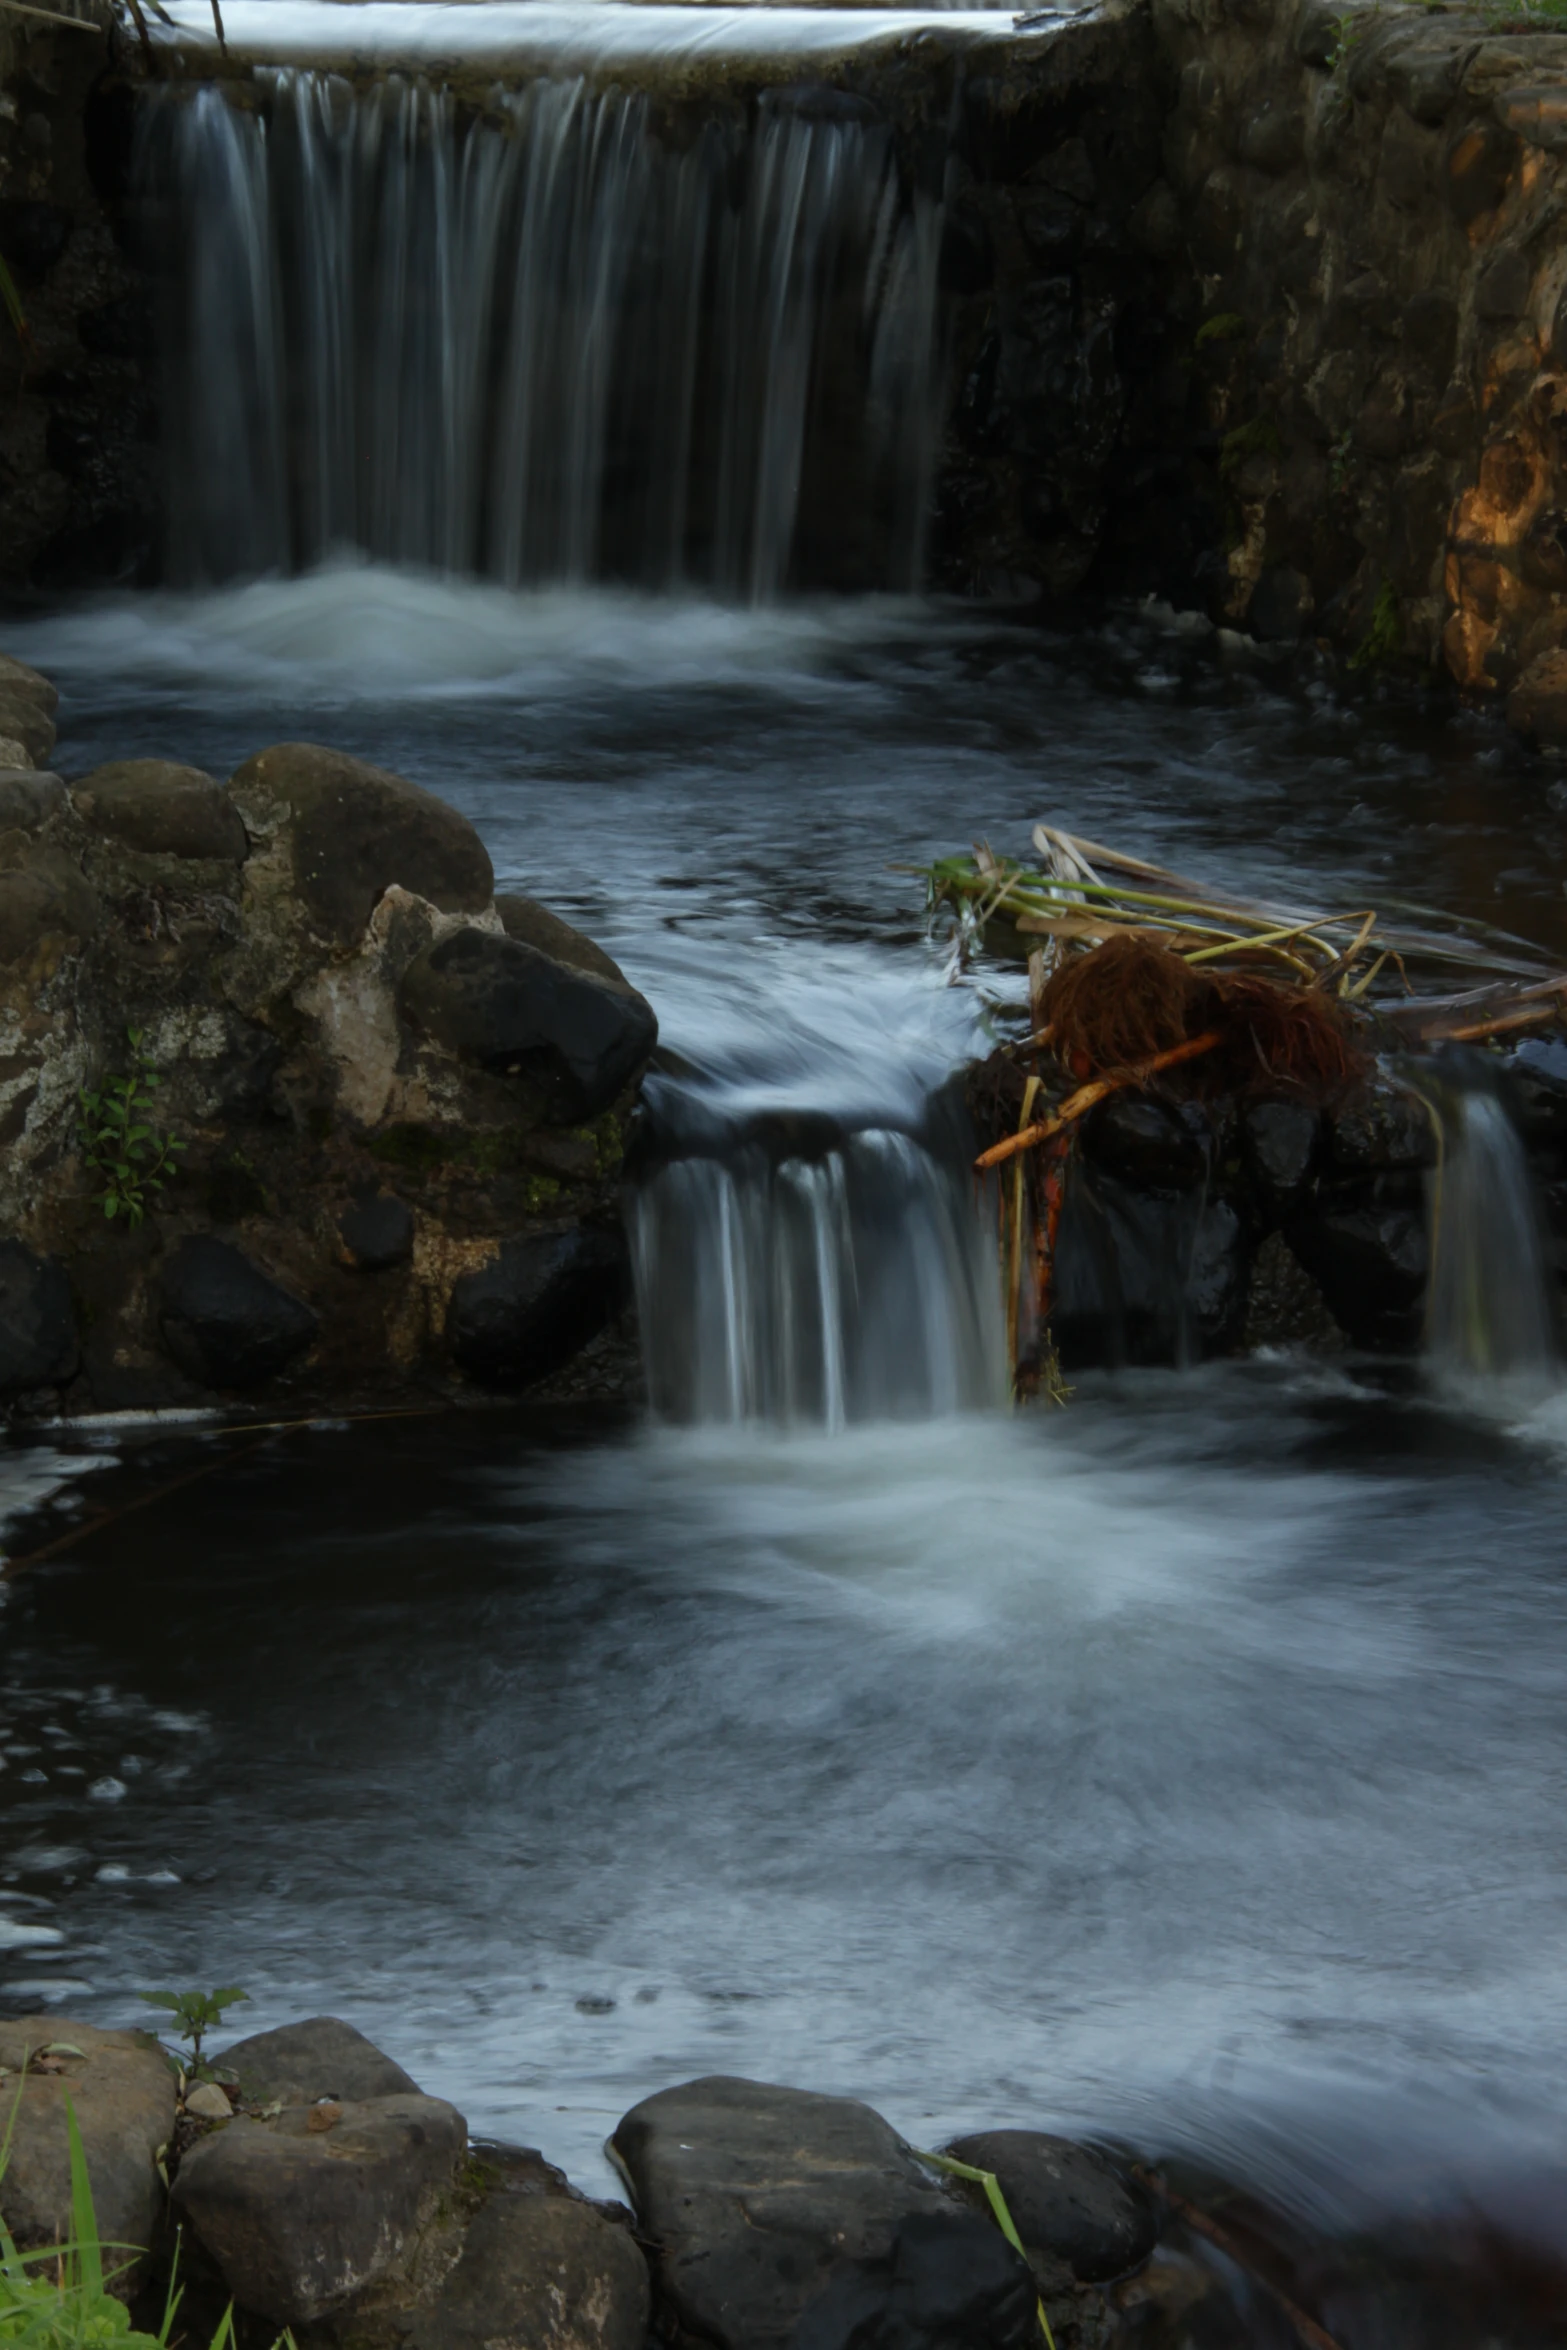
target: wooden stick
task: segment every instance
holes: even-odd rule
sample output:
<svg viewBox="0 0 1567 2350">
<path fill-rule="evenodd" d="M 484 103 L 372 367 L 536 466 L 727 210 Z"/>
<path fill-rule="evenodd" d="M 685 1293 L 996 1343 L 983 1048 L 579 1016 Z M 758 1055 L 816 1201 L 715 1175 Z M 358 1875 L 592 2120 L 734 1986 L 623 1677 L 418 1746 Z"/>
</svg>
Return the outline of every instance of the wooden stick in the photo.
<svg viewBox="0 0 1567 2350">
<path fill-rule="evenodd" d="M 1151 1076 L 1168 1067 L 1190 1060 L 1220 1044 L 1220 1033 L 1212 1029 L 1129 1068 L 1088 1083 L 1068 1097 L 1053 1116 L 1040 1123 L 1026 1127 L 983 1152 L 974 1162 L 976 1172 L 984 1171 L 1051 1137 L 1117 1089 L 1142 1084 Z"/>
<path fill-rule="evenodd" d="M 1550 1021 L 1559 1016 L 1560 1006 L 1553 1001 L 1530 1005 L 1486 1020 L 1457 1027 L 1432 1026 L 1421 1030 L 1422 1041 L 1478 1041 L 1503 1032 Z"/>
<path fill-rule="evenodd" d="M 1284 2313 L 1308 2350 L 1340 2350 L 1338 2343 L 1250 2260 L 1238 2242 L 1217 2222 L 1170 2187 L 1158 2174 L 1142 2164 L 1133 2164 L 1132 2175 L 1164 2201 L 1187 2226 L 1203 2236 L 1260 2283 Z"/>
</svg>

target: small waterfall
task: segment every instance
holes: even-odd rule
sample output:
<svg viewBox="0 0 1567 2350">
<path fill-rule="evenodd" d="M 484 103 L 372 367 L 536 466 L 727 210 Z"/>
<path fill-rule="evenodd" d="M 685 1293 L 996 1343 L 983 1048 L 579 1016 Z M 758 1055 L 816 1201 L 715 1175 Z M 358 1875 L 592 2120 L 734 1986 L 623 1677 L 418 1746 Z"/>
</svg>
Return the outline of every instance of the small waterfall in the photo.
<svg viewBox="0 0 1567 2350">
<path fill-rule="evenodd" d="M 1428 1299 L 1428 1344 L 1439 1365 L 1464 1373 L 1543 1381 L 1556 1365 L 1556 1346 L 1533 1180 L 1518 1133 L 1486 1073 L 1450 1067 L 1420 1085 L 1438 1115 L 1442 1153 L 1431 1191 L 1432 1258 Z"/>
<path fill-rule="evenodd" d="M 771 1157 L 759 1143 L 741 1143 L 728 1155 L 670 1159 L 645 1178 L 633 1199 L 630 1231 L 651 1404 L 660 1416 L 683 1421 L 817 1423 L 832 1429 L 870 1418 L 931 1416 L 1002 1401 L 1004 1356 L 993 1254 L 961 1176 L 906 1133 L 871 1128 L 848 1136 L 818 1157 Z"/>
<path fill-rule="evenodd" d="M 490 95 L 482 111 L 427 83 L 394 75 L 363 91 L 331 73 L 279 68 L 258 75 L 252 91 L 173 87 L 149 95 L 139 170 L 168 278 L 170 571 L 187 582 L 306 568 L 342 550 L 515 584 L 610 579 L 659 590 L 690 582 L 734 599 L 765 600 L 789 585 L 908 588 L 916 584 L 941 411 L 937 294 L 940 200 L 904 186 L 888 127 L 838 93 L 763 93 L 748 123 L 722 110 L 676 128 L 648 96 L 553 77 Z"/>
</svg>

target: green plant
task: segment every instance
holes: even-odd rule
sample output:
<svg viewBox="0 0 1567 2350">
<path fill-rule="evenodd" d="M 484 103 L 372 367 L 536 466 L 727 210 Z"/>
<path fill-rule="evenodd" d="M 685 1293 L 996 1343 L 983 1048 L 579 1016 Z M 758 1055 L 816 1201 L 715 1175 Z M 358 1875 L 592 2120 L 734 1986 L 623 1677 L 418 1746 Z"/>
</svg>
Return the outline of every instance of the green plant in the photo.
<svg viewBox="0 0 1567 2350">
<path fill-rule="evenodd" d="M 139 1993 L 143 2003 L 169 2013 L 175 2020 L 179 2037 L 189 2043 L 188 2055 L 180 2056 L 166 2050 L 179 2072 L 199 2077 L 212 2077 L 203 2060 L 203 2042 L 206 2032 L 219 2026 L 228 2007 L 247 2001 L 249 1995 L 235 1986 L 206 1992 L 160 1990 Z"/>
<path fill-rule="evenodd" d="M 172 2275 L 162 2322 L 156 2335 L 135 2330 L 125 2305 L 109 2291 L 109 2285 L 131 2265 L 130 2259 L 106 2270 L 103 2255 L 106 2250 L 136 2255 L 137 2247 L 103 2244 L 99 2234 L 84 2148 L 69 2093 L 65 2097 L 71 2201 L 71 2230 L 68 2242 L 22 2253 L 0 2218 L 0 2345 L 5 2350 L 166 2350 L 180 2298 Z M 0 2146 L 0 2182 L 5 2174 L 21 2099 L 20 2083 Z"/>
<path fill-rule="evenodd" d="M 1384 580 L 1375 598 L 1366 632 L 1350 658 L 1350 669 L 1357 671 L 1384 666 L 1393 661 L 1401 650 L 1403 633 L 1398 603 L 1391 584 Z"/>
<path fill-rule="evenodd" d="M 1226 432 L 1221 443 L 1219 457 L 1219 474 L 1222 482 L 1227 482 L 1252 455 L 1280 456 L 1283 452 L 1283 443 L 1276 423 L 1269 416 L 1259 416 Z"/>
<path fill-rule="evenodd" d="M 131 1054 L 130 1073 L 111 1080 L 100 1090 L 80 1089 L 79 1131 L 86 1166 L 104 1179 L 99 1197 L 108 1220 L 123 1214 L 133 1230 L 143 1221 L 150 1195 L 163 1191 L 166 1177 L 177 1172 L 177 1154 L 187 1147 L 182 1138 L 156 1131 L 148 1121 L 151 1097 L 161 1082 L 149 1056 L 142 1049 L 143 1030 L 127 1030 Z"/>
<path fill-rule="evenodd" d="M 1211 316 L 1200 325 L 1194 339 L 1194 349 L 1201 350 L 1211 345 L 1244 339 L 1247 323 L 1239 313 L 1223 312 Z"/>
</svg>

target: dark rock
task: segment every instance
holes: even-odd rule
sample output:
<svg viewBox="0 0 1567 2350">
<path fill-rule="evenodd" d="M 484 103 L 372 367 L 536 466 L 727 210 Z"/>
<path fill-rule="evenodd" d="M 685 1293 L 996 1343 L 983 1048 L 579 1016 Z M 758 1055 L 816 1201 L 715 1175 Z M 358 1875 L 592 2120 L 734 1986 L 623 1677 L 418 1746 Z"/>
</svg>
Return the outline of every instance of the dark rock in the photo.
<svg viewBox="0 0 1567 2350">
<path fill-rule="evenodd" d="M 847 2263 L 841 2292 L 852 2297 L 860 2280 L 854 2263 L 886 2264 L 871 2288 L 881 2310 L 894 2288 L 895 2245 L 906 2221 L 947 2221 L 962 2207 L 927 2175 L 885 2120 L 858 2102 L 717 2075 L 659 2093 L 636 2106 L 616 2128 L 612 2146 L 631 2182 L 640 2229 L 660 2247 L 657 2289 L 682 2328 L 725 2350 L 799 2350 L 851 2338 L 831 2329 L 849 2316 L 837 2299 L 810 2315 Z M 1017 2271 L 991 2266 L 997 2316 L 1014 2322 Z M 872 2320 L 859 2342 L 904 2341 Z M 918 2264 L 921 2249 L 912 2235 L 906 2242 L 903 2264 Z"/>
<path fill-rule="evenodd" d="M 223 2063 L 238 2075 L 241 2089 L 249 2102 L 260 2104 L 311 2105 L 323 2100 L 358 2103 L 390 2096 L 419 2096 L 418 2086 L 406 2072 L 349 2023 L 325 2015 L 247 2037 L 224 2051 Z"/>
<path fill-rule="evenodd" d="M 1242 1134 L 1247 1160 L 1269 1205 L 1280 1206 L 1293 1199 L 1307 1179 L 1314 1163 L 1321 1122 L 1318 1112 L 1300 1100 L 1276 1099 L 1250 1103 L 1242 1117 Z"/>
<path fill-rule="evenodd" d="M 383 1193 L 355 1203 L 340 1217 L 338 1229 L 346 1251 L 356 1268 L 368 1271 L 386 1270 L 407 1261 L 413 1251 L 414 1219 L 406 1204 L 392 1195 Z"/>
<path fill-rule="evenodd" d="M 1519 555 L 1519 569 L 1526 583 L 1546 594 L 1557 595 L 1567 592 L 1567 511 L 1555 506 L 1542 509 L 1529 525 Z"/>
<path fill-rule="evenodd" d="M 160 1330 L 171 1357 L 188 1375 L 211 1387 L 245 1389 L 274 1377 L 315 1341 L 318 1325 L 312 1310 L 268 1278 L 234 1245 L 199 1234 L 182 1240 L 164 1270 L 160 1287 Z"/>
<path fill-rule="evenodd" d="M 1567 747 L 1567 650 L 1553 649 L 1537 657 L 1523 672 L 1507 698 L 1506 719 L 1510 729 L 1539 748 L 1557 750 Z"/>
<path fill-rule="evenodd" d="M 1313 612 L 1313 599 L 1310 582 L 1301 572 L 1286 566 L 1272 566 L 1260 575 L 1250 601 L 1247 617 L 1253 634 L 1263 642 L 1294 643 L 1308 632 Z"/>
<path fill-rule="evenodd" d="M 1373 1349 L 1405 1350 L 1418 1342 L 1428 1269 L 1427 1239 L 1423 1215 L 1405 1208 L 1369 1206 L 1326 1210 L 1286 1227 L 1287 1242 L 1320 1290 L 1336 1322 L 1357 1345 Z"/>
<path fill-rule="evenodd" d="M 1248 1351 L 1267 1346 L 1305 1346 L 1317 1351 L 1338 1351 L 1344 1346 L 1344 1335 L 1329 1310 L 1322 1294 L 1280 1232 L 1274 1232 L 1260 1245 L 1252 1264 L 1241 1344 Z"/>
<path fill-rule="evenodd" d="M 330 2128 L 312 2127 L 320 2108 L 293 2105 L 267 2123 L 241 2116 L 186 2150 L 171 2192 L 171 2208 L 216 2264 L 235 2302 L 281 2328 L 311 2324 L 395 2271 L 442 2190 L 450 2190 L 467 2141 L 463 2116 L 443 2101 L 414 2094 L 399 2094 L 343 2103 Z"/>
<path fill-rule="evenodd" d="M 95 770 L 72 787 L 72 804 L 90 830 L 106 834 L 127 848 L 147 854 L 243 863 L 249 846 L 242 819 L 227 791 L 202 771 L 154 758 L 111 763 Z"/>
<path fill-rule="evenodd" d="M 1255 168 L 1273 175 L 1291 170 L 1301 160 L 1304 150 L 1304 127 L 1300 111 L 1291 105 L 1270 103 L 1250 114 L 1242 124 L 1238 144 L 1239 159 Z"/>
<path fill-rule="evenodd" d="M 561 1234 L 532 1236 L 504 1242 L 492 1264 L 460 1277 L 454 1285 L 446 1318 L 446 1341 L 459 1368 L 488 1386 L 526 1385 L 549 1375 L 601 1330 L 624 1304 L 627 1282 L 625 1247 L 621 1234 L 580 1228 Z"/>
<path fill-rule="evenodd" d="M 1233 1344 L 1243 1319 L 1248 1266 L 1246 1236 L 1234 1209 L 1224 1200 L 1206 1200 L 1198 1190 L 1176 1195 L 1135 1188 L 1084 1159 L 1071 1168 L 1056 1242 L 1053 1327 L 1062 1360 L 1069 1367 L 1171 1364 Z"/>
<path fill-rule="evenodd" d="M 49 938 L 83 942 L 96 935 L 101 910 L 95 893 L 66 855 L 45 849 L 33 849 L 17 864 L 0 864 L 0 966 L 23 963 Z"/>
<path fill-rule="evenodd" d="M 1061 2138 L 1027 2130 L 1013 2129 L 982 2133 L 956 2141 L 948 2150 L 960 2161 L 994 2173 L 1025 2249 L 1064 2260 L 1081 2281 L 1104 2282 L 1128 2273 L 1147 2259 L 1157 2238 L 1156 2219 L 1145 2194 L 1123 2179 L 1101 2155 Z"/>
<path fill-rule="evenodd" d="M 1533 274 L 1528 254 L 1512 248 L 1495 254 L 1480 273 L 1476 285 L 1476 315 L 1482 319 L 1509 320 L 1521 317 L 1530 305 Z"/>
<path fill-rule="evenodd" d="M 357 942 L 384 890 L 397 883 L 447 912 L 479 912 L 490 905 L 494 879 L 489 857 L 473 827 L 451 805 L 401 778 L 340 752 L 307 744 L 277 744 L 246 761 L 232 779 L 231 789 L 251 832 L 266 830 L 266 819 L 279 804 L 289 817 L 293 884 L 322 935 L 343 946 Z"/>
<path fill-rule="evenodd" d="M 35 697 L 23 690 L 10 690 L 0 679 L 0 737 L 20 744 L 34 768 L 45 767 L 55 748 L 56 729 L 52 719 Z"/>
<path fill-rule="evenodd" d="M 0 1401 L 65 1383 L 74 1373 L 80 1358 L 76 1318 L 69 1280 L 63 1267 L 54 1259 L 39 1255 L 16 1239 L 0 1241 Z"/>
<path fill-rule="evenodd" d="M 1209 1158 L 1200 1138 L 1174 1107 L 1152 1095 L 1125 1090 L 1114 1093 L 1085 1117 L 1081 1128 L 1083 1150 L 1097 1163 L 1138 1188 L 1184 1190 L 1202 1180 Z"/>
<path fill-rule="evenodd" d="M 62 206 L 45 201 L 13 198 L 0 202 L 0 251 L 26 283 L 39 284 L 49 276 L 65 253 L 74 225 L 71 213 Z"/>
<path fill-rule="evenodd" d="M 613 985 L 629 990 L 630 983 L 614 960 L 591 938 L 535 899 L 516 893 L 498 893 L 493 904 L 506 936 L 573 968 L 587 972 Z"/>
<path fill-rule="evenodd" d="M 1438 383 L 1446 383 L 1451 373 L 1456 352 L 1459 323 L 1457 305 L 1449 295 L 1436 291 L 1429 291 L 1413 298 L 1405 307 L 1403 321 L 1405 339 L 1412 353 L 1426 365 Z"/>
<path fill-rule="evenodd" d="M 1445 180 L 1449 206 L 1459 226 L 1466 229 L 1501 203 L 1518 157 L 1518 141 L 1496 121 L 1488 119 L 1464 126 L 1454 138 L 1445 156 Z"/>
<path fill-rule="evenodd" d="M 503 2170 L 487 2200 L 465 2231 L 461 2255 L 430 2304 L 414 2312 L 401 2333 L 413 2350 L 542 2350 L 644 2350 L 651 2304 L 647 2263 L 628 2230 L 579 2197 L 542 2188 L 531 2174 L 546 2167 L 514 2163 Z"/>
<path fill-rule="evenodd" d="M 792 2350 L 1030 2350 L 1038 2342 L 1037 2293 L 1031 2273 L 991 2220 L 979 2216 L 914 2213 L 899 2221 L 887 2254 L 844 2263 L 801 2315 L 792 2338 Z"/>
<path fill-rule="evenodd" d="M 1437 1146 L 1431 1118 L 1423 1102 L 1383 1077 L 1373 1075 L 1350 1089 L 1331 1109 L 1328 1120 L 1331 1156 L 1335 1166 L 1345 1173 L 1379 1173 L 1391 1170 L 1421 1170 L 1436 1164 Z"/>
<path fill-rule="evenodd" d="M 573 1124 L 608 1108 L 643 1068 L 656 1043 L 657 1023 L 650 1006 L 634 991 L 557 960 L 520 940 L 466 927 L 451 933 L 416 958 L 403 977 L 401 997 L 403 1009 L 439 1042 L 495 1073 L 523 1079 L 552 1121 Z"/>
<path fill-rule="evenodd" d="M 65 805 L 66 793 L 62 779 L 52 772 L 21 768 L 0 768 L 0 833 L 15 829 L 31 832 L 38 830 Z"/>
<path fill-rule="evenodd" d="M 1516 1111 L 1518 1123 L 1529 1148 L 1567 1152 L 1567 1043 L 1558 1037 L 1525 1039 L 1514 1050 L 1508 1064 L 1509 1089 Z"/>
<path fill-rule="evenodd" d="M 1330 0 L 1306 0 L 1298 15 L 1294 39 L 1294 52 L 1299 61 L 1318 70 L 1328 70 L 1338 55 L 1341 37 L 1340 24 L 1341 12 L 1330 4 Z"/>
<path fill-rule="evenodd" d="M 0 2063 L 10 2076 L 0 2083 L 7 2120 L 16 2106 L 7 2166 L 0 2187 L 0 2212 L 22 2249 L 69 2240 L 73 2232 L 66 2097 L 70 2101 L 84 2145 L 100 2234 L 105 2243 L 142 2249 L 152 2244 L 162 2217 L 163 2193 L 156 2166 L 158 2154 L 173 2135 L 176 2110 L 174 2079 L 162 2056 L 141 2035 L 127 2031 L 106 2032 L 53 2014 L 0 2022 Z M 29 2072 L 16 2096 L 22 2061 L 53 2043 L 62 2043 L 81 2053 L 62 2057 L 60 2073 Z"/>
</svg>

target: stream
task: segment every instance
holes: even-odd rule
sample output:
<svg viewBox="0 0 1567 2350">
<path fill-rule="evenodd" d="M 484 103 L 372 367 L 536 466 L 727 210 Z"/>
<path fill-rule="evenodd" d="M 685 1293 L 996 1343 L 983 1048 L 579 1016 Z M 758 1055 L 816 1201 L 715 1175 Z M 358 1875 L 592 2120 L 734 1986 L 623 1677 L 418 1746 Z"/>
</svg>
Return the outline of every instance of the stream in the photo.
<svg viewBox="0 0 1567 2350">
<path fill-rule="evenodd" d="M 1567 2242 L 1567 1921 L 1560 1719 L 1567 1682 L 1567 1400 L 1448 1390 L 1417 1367 L 1275 1359 L 1083 1382 L 1066 1412 L 1011 1416 L 984 1391 L 986 1266 L 957 1191 L 939 1297 L 969 1299 L 979 1391 L 874 1381 L 834 1415 L 818 1393 L 727 1408 L 687 1396 L 680 1419 L 526 1407 L 245 1438 L 176 1430 L 14 1436 L 0 1453 L 8 1548 L 31 1551 L 89 1505 L 206 1472 L 0 1589 L 0 2000 L 134 2023 L 139 1987 L 242 1982 L 247 2029 L 322 2010 L 349 2016 L 485 2132 L 534 2143 L 599 2192 L 605 2132 L 651 2088 L 717 2070 L 864 2095 L 916 2142 L 1002 2122 L 1066 2127 L 1197 2158 L 1327 2228 L 1468 2205 L 1546 2243 Z M 160 752 L 223 772 L 267 741 L 304 736 L 354 749 L 450 796 L 481 828 L 503 882 L 535 891 L 605 943 L 658 1007 L 666 1055 L 650 1108 L 671 1134 L 806 1116 L 913 1145 L 934 1090 L 982 1035 L 994 970 L 954 987 L 907 867 L 980 836 L 1019 849 L 1039 816 L 1233 884 L 1358 904 L 1422 898 L 1567 946 L 1562 797 L 1488 725 L 1312 680 L 1153 613 L 1106 615 L 1070 639 L 1001 611 L 881 597 L 742 609 L 584 588 L 519 591 L 349 563 L 301 579 L 98 601 L 11 628 L 5 643 L 61 684 L 61 768 Z M 883 1300 L 837 1298 L 845 1343 L 908 1362 L 897 1302 L 938 1243 L 888 1207 Z"/>
</svg>

